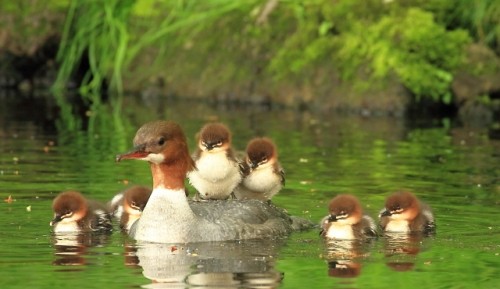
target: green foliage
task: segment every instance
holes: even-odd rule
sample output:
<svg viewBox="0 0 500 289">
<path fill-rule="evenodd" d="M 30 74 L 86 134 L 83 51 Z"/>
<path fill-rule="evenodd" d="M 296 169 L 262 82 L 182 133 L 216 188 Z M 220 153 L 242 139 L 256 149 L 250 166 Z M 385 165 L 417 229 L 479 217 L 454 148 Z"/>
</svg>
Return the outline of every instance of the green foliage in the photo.
<svg viewBox="0 0 500 289">
<path fill-rule="evenodd" d="M 372 26 L 367 28 L 359 26 L 357 32 L 348 36 L 363 37 L 359 41 L 360 49 L 354 51 L 355 54 L 360 52 L 359 58 L 365 57 L 371 61 L 370 66 L 375 77 L 386 77 L 392 70 L 400 78 L 403 84 L 419 98 L 424 97 L 431 97 L 436 101 L 440 100 L 446 103 L 451 102 L 451 95 L 449 89 L 453 76 L 453 72 L 462 63 L 464 47 L 469 41 L 467 33 L 461 30 L 447 31 L 441 26 L 435 23 L 431 14 L 416 8 L 411 8 L 404 15 L 385 16 Z M 343 48 L 347 55 L 353 51 L 347 51 Z"/>
<path fill-rule="evenodd" d="M 496 0 L 462 0 L 452 1 L 440 0 L 438 5 L 428 7 L 436 16 L 438 20 L 448 27 L 455 28 L 460 28 L 467 29 L 471 35 L 477 41 L 488 46 L 500 54 L 500 1 Z"/>
<path fill-rule="evenodd" d="M 367 78 L 371 83 L 383 81 L 394 73 L 417 98 L 426 97 L 447 103 L 451 101 L 450 87 L 454 71 L 462 62 L 464 47 L 469 41 L 467 33 L 462 30 L 449 31 L 434 21 L 432 14 L 417 8 L 383 7 L 384 5 L 371 2 L 369 11 L 352 6 L 354 1 L 339 1 L 338 7 L 327 6 L 311 9 L 309 17 L 317 21 L 303 21 L 304 16 L 296 21 L 300 24 L 294 34 L 290 36 L 272 61 L 271 68 L 282 73 L 297 73 L 309 65 L 318 65 L 315 61 L 328 59 L 331 65 L 338 69 L 344 80 L 356 78 Z M 377 11 L 381 13 L 378 18 L 374 18 Z"/>
<path fill-rule="evenodd" d="M 100 100 L 96 96 L 100 92 L 105 79 L 109 79 L 111 83 L 110 89 L 121 95 L 123 86 L 123 73 L 130 69 L 136 57 L 152 47 L 158 48 L 159 51 L 164 51 L 168 48 L 176 47 L 186 39 L 186 35 L 180 35 L 180 39 L 176 39 L 171 35 L 181 29 L 198 25 L 202 27 L 223 14 L 238 8 L 250 1 L 227 1 L 216 0 L 204 2 L 194 1 L 160 1 L 113 0 L 109 1 L 72 1 L 68 13 L 59 55 L 61 66 L 55 87 L 60 88 L 66 83 L 77 68 L 82 58 L 88 57 L 90 64 L 90 71 L 85 77 L 80 91 L 94 102 Z"/>
<path fill-rule="evenodd" d="M 457 13 L 460 9 L 465 12 L 466 1 L 461 1 L 452 9 L 454 1 L 443 0 L 430 2 L 421 0 L 399 1 L 357 0 L 316 0 L 260 1 L 256 0 L 234 1 L 220 0 L 202 1 L 155 1 L 137 0 L 115 1 L 72 1 L 70 7 L 60 55 L 62 64 L 57 83 L 62 84 L 75 69 L 83 53 L 88 53 L 92 72 L 86 77 L 87 85 L 82 92 L 99 90 L 104 78 L 110 79 L 114 91 L 121 92 L 123 77 L 142 83 L 152 75 L 159 75 L 167 81 L 194 79 L 207 92 L 230 86 L 252 86 L 256 78 L 265 79 L 266 85 L 279 82 L 314 83 L 315 72 L 322 68 L 343 80 L 361 86 L 383 85 L 396 76 L 419 100 L 425 97 L 447 103 L 451 102 L 450 86 L 455 71 L 464 58 L 464 47 L 471 41 L 467 31 L 458 28 L 477 27 L 476 31 L 483 31 L 485 41 L 490 41 L 498 28 L 496 14 L 500 5 L 488 0 L 478 1 L 468 15 Z M 453 23 L 466 23 L 462 25 L 449 25 Z M 456 13 L 446 16 L 451 10 Z"/>
<path fill-rule="evenodd" d="M 105 78 L 110 76 L 111 84 L 119 93 L 122 87 L 122 75 L 124 58 L 127 48 L 129 35 L 127 29 L 127 21 L 135 0 L 111 0 L 109 1 L 72 1 L 69 7 L 58 58 L 61 64 L 55 86 L 60 87 L 64 86 L 84 58 L 88 57 L 90 70 L 84 77 L 80 92 L 94 102 L 99 102 L 98 94 L 101 90 Z"/>
</svg>

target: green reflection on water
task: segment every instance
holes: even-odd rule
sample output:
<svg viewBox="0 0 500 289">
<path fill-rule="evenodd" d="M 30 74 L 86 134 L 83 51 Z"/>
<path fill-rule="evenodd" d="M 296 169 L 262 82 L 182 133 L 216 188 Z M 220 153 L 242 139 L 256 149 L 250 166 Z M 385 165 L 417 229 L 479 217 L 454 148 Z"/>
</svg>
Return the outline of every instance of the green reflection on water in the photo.
<svg viewBox="0 0 500 289">
<path fill-rule="evenodd" d="M 267 110 L 256 107 L 215 107 L 192 102 L 177 102 L 160 99 L 142 99 L 130 97 L 123 99 L 123 107 L 118 111 L 106 105 L 92 107 L 84 118 L 76 116 L 70 108 L 67 116 L 61 115 L 58 133 L 46 133 L 28 120 L 2 119 L 0 192 L 2 200 L 11 194 L 16 201 L 1 204 L 0 221 L 4 229 L 0 234 L 3 245 L 0 249 L 0 271 L 8 288 L 65 288 L 84 284 L 89 288 L 119 288 L 150 283 L 140 273 L 140 268 L 126 268 L 123 263 L 123 245 L 127 239 L 115 231 L 107 244 L 88 249 L 84 256 L 87 265 L 72 267 L 52 266 L 56 259 L 48 226 L 51 216 L 51 200 L 58 192 L 69 189 L 79 189 L 92 198 L 107 201 L 117 192 L 132 184 L 151 184 L 148 166 L 141 162 L 114 163 L 114 156 L 131 148 L 133 135 L 142 123 L 155 119 L 172 119 L 182 124 L 193 150 L 195 134 L 207 120 L 221 120 L 231 126 L 235 148 L 242 150 L 251 137 L 263 134 L 274 139 L 279 149 L 280 160 L 286 171 L 286 187 L 273 201 L 293 213 L 317 222 L 325 215 L 328 201 L 337 193 L 352 193 L 359 197 L 368 213 L 375 217 L 389 192 L 403 188 L 410 189 L 433 207 L 437 221 L 437 236 L 423 241 L 418 255 L 407 257 L 414 263 L 411 270 L 399 273 L 387 266 L 383 238 L 377 240 L 367 256 L 360 259 L 361 271 L 359 277 L 346 279 L 330 276 L 324 245 L 315 230 L 292 235 L 277 257 L 276 270 L 285 273 L 282 288 L 388 288 L 433 287 L 448 288 L 494 288 L 500 286 L 500 228 L 497 221 L 500 200 L 499 175 L 499 141 L 488 138 L 487 131 L 471 131 L 464 128 L 438 125 L 408 129 L 408 124 L 399 119 L 349 117 L 321 115 L 283 110 Z"/>
</svg>

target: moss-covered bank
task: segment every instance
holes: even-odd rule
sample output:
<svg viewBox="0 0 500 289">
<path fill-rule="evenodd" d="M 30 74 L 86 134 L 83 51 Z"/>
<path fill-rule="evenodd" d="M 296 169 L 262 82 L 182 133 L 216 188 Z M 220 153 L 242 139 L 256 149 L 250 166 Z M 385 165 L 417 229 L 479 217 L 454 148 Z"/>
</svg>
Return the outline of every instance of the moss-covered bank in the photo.
<svg viewBox="0 0 500 289">
<path fill-rule="evenodd" d="M 437 1 L 357 0 L 263 1 L 253 0 L 167 1 L 125 0 L 91 1 L 35 0 L 7 1 L 0 3 L 0 77 L 3 86 L 31 88 L 41 82 L 31 80 L 44 79 L 43 84 L 53 83 L 57 71 L 57 84 L 61 87 L 72 81 L 82 84 L 81 91 L 84 97 L 109 88 L 113 92 L 139 92 L 143 94 L 173 95 L 245 103 L 261 103 L 371 113 L 375 112 L 401 114 L 410 106 L 425 104 L 475 108 L 467 112 L 498 109 L 500 62 L 500 3 L 491 0 L 471 1 L 441 0 Z M 54 52 L 59 44 L 59 58 Z"/>
</svg>

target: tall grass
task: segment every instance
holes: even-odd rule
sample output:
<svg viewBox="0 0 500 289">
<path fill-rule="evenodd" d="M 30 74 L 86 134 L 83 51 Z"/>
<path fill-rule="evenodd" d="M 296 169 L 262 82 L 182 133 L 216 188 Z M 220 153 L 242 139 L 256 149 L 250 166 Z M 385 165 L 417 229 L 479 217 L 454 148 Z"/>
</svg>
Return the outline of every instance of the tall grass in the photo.
<svg viewBox="0 0 500 289">
<path fill-rule="evenodd" d="M 82 81 L 80 89 L 81 94 L 93 102 L 99 102 L 99 93 L 102 89 L 104 80 L 109 77 L 110 85 L 120 94 L 122 87 L 121 74 L 129 40 L 129 35 L 127 25 L 135 0 L 108 0 L 106 1 L 71 1 L 69 6 L 61 43 L 58 55 L 60 66 L 54 87 L 59 88 L 64 87 L 70 79 L 78 70 L 83 61 L 88 60 L 89 68 L 82 77 Z"/>
<path fill-rule="evenodd" d="M 480 43 L 487 45 L 494 50 L 500 56 L 500 1 L 496 0 L 458 0 L 454 1 L 444 1 L 446 4 L 444 9 L 440 11 L 435 11 L 449 27 L 459 27 L 467 29 L 474 38 Z"/>
<path fill-rule="evenodd" d="M 313 79 L 315 71 L 324 68 L 342 77 L 342 81 L 354 81 L 362 77 L 370 81 L 366 85 L 373 86 L 395 75 L 418 98 L 429 97 L 436 101 L 451 102 L 450 84 L 463 56 L 463 49 L 469 40 L 465 28 L 480 41 L 498 49 L 500 40 L 500 0 L 385 1 L 373 0 L 204 0 L 100 0 L 80 1 L 74 0 L 70 2 L 59 55 L 60 68 L 55 87 L 64 87 L 84 59 L 88 59 L 89 68 L 84 77 L 79 91 L 91 103 L 100 103 L 99 94 L 107 82 L 111 91 L 119 95 L 123 94 L 123 78 L 132 75 L 140 82 L 148 80 L 147 71 L 135 71 L 136 67 L 150 69 L 160 69 L 167 64 L 176 65 L 169 72 L 172 81 L 198 76 L 208 87 L 232 84 L 231 80 L 241 81 L 240 86 L 252 86 L 252 80 L 240 80 L 258 75 L 269 84 L 290 80 L 299 83 L 318 83 Z M 190 75 L 181 73 L 190 70 L 195 72 Z M 122 98 L 115 98 L 117 108 Z M 140 62 L 146 60 L 150 67 Z"/>
<path fill-rule="evenodd" d="M 142 52 L 149 46 L 161 46 L 167 43 L 182 40 L 168 38 L 172 33 L 184 28 L 197 25 L 199 27 L 231 11 L 259 1 L 255 0 L 231 1 L 222 0 L 200 1 L 185 0 L 169 1 L 152 1 L 121 0 L 91 1 L 74 1 L 70 3 L 66 20 L 58 59 L 61 64 L 56 82 L 54 86 L 57 90 L 64 87 L 81 64 L 82 59 L 87 58 L 90 66 L 82 81 L 80 89 L 81 94 L 93 102 L 100 101 L 97 96 L 102 89 L 104 80 L 108 79 L 112 92 L 119 94 L 123 94 L 122 72 L 128 68 L 138 54 Z M 145 15 L 136 9 L 150 5 L 149 13 Z"/>
</svg>

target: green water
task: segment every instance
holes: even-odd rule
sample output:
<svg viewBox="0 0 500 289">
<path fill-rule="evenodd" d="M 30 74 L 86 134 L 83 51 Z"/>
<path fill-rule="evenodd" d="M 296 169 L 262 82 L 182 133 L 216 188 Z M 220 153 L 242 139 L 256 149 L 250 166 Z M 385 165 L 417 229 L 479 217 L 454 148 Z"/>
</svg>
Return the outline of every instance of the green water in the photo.
<svg viewBox="0 0 500 289">
<path fill-rule="evenodd" d="M 190 102 L 170 102 L 151 99 L 126 98 L 121 113 L 113 115 L 103 107 L 86 113 L 89 122 L 87 131 L 75 131 L 65 125 L 71 116 L 53 114 L 52 102 L 43 98 L 24 99 L 18 96 L 3 96 L 0 112 L 0 243 L 0 288 L 128 288 L 139 287 L 180 288 L 203 284 L 204 280 L 216 280 L 213 287 L 291 288 L 500 288 L 500 229 L 498 218 L 500 211 L 500 140 L 493 138 L 491 131 L 455 125 L 453 120 L 438 120 L 352 117 L 250 107 L 217 107 Z M 193 149 L 195 132 L 207 121 L 216 119 L 225 122 L 232 130 L 235 149 L 243 149 L 252 136 L 265 135 L 274 139 L 279 149 L 281 163 L 286 171 L 286 186 L 273 201 L 291 213 L 318 222 L 326 213 L 326 203 L 338 193 L 353 193 L 361 200 L 366 211 L 375 218 L 388 193 L 404 188 L 412 191 L 432 207 L 436 216 L 437 233 L 434 237 L 396 242 L 383 238 L 340 254 L 333 253 L 339 246 L 328 247 L 319 237 L 317 230 L 293 234 L 283 242 L 269 241 L 259 243 L 188 245 L 174 249 L 179 254 L 173 254 L 171 248 L 160 248 L 154 268 L 158 274 L 175 273 L 177 279 L 165 284 L 154 284 L 145 276 L 150 268 L 144 259 L 138 264 L 134 242 L 118 232 L 91 240 L 55 239 L 50 233 L 51 201 L 60 190 L 77 189 L 90 198 L 106 201 L 130 184 L 151 184 L 149 168 L 142 162 L 114 162 L 114 156 L 131 148 L 132 138 L 140 124 L 153 119 L 170 119 L 181 123 Z M 55 118 L 57 129 L 46 122 Z M 350 271 L 350 276 L 337 276 Z M 5 201 L 11 195 L 12 202 Z"/>
</svg>

